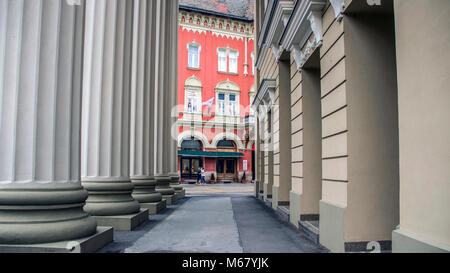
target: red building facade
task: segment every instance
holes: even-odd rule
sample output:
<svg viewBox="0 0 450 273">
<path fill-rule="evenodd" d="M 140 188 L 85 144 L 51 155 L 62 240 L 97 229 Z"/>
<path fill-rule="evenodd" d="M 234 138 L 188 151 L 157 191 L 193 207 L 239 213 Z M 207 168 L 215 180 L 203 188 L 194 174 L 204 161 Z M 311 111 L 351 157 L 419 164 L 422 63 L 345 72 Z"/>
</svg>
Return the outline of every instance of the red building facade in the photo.
<svg viewBox="0 0 450 273">
<path fill-rule="evenodd" d="M 250 106 L 255 94 L 254 85 L 254 55 L 253 22 L 252 18 L 228 14 L 180 5 L 179 22 L 178 101 L 179 107 L 178 124 L 178 165 L 182 181 L 189 182 L 196 179 L 198 167 L 204 167 L 206 172 L 206 180 L 210 182 L 239 182 L 252 180 L 253 174 L 254 140 L 248 135 L 253 125 L 253 117 Z"/>
</svg>

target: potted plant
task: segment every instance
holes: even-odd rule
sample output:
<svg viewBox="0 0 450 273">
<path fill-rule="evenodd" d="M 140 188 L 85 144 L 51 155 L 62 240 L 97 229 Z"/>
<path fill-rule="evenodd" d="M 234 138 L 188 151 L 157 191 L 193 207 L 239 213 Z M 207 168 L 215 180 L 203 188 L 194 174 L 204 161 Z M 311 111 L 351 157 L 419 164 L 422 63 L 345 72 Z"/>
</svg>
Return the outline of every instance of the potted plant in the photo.
<svg viewBox="0 0 450 273">
<path fill-rule="evenodd" d="M 212 184 L 216 183 L 215 182 L 215 178 L 214 173 L 211 173 L 210 182 Z"/>
<path fill-rule="evenodd" d="M 246 174 L 244 171 L 241 181 L 242 183 L 246 183 Z"/>
</svg>

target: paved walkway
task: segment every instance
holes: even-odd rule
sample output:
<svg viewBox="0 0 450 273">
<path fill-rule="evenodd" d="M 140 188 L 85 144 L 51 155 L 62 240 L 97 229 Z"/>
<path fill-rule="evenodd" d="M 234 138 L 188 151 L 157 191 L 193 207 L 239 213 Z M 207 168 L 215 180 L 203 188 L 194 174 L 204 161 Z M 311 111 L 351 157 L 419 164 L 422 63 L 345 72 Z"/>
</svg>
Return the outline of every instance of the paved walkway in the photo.
<svg viewBox="0 0 450 273">
<path fill-rule="evenodd" d="M 242 185 L 224 184 L 226 185 L 187 186 L 187 192 L 195 192 L 166 209 L 161 215 L 151 215 L 149 221 L 132 232 L 115 232 L 113 242 L 99 252 L 124 252 L 128 253 L 159 252 L 191 252 L 241 253 L 266 253 L 271 252 L 280 253 L 324 252 L 324 249 L 308 240 L 304 235 L 279 219 L 275 213 L 253 197 L 248 190 L 253 184 Z M 240 187 L 240 191 L 235 189 Z"/>
</svg>

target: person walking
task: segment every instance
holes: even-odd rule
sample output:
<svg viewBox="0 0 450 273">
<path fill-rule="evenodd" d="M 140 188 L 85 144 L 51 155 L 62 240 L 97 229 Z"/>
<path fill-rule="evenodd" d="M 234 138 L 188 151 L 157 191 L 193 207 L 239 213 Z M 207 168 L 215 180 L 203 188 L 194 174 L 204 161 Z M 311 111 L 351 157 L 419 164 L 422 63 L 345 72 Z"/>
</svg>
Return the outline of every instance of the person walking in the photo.
<svg viewBox="0 0 450 273">
<path fill-rule="evenodd" d="M 197 179 L 196 184 L 199 184 L 199 182 L 201 178 L 201 170 L 200 166 L 197 170 Z"/>
<path fill-rule="evenodd" d="M 201 184 L 206 185 L 205 176 L 205 170 L 202 166 L 201 171 Z"/>
</svg>

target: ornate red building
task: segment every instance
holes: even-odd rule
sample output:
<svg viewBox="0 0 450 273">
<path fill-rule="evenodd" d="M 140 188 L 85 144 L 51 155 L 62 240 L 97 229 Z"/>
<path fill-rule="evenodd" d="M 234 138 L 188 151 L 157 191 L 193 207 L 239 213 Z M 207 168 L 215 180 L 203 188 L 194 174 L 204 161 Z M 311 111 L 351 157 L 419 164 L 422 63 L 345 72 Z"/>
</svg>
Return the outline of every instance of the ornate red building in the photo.
<svg viewBox="0 0 450 273">
<path fill-rule="evenodd" d="M 254 141 L 248 134 L 254 124 L 250 106 L 255 94 L 254 83 L 254 52 L 253 1 L 207 0 L 181 0 L 179 18 L 178 102 L 179 106 L 178 127 L 178 165 L 182 181 L 191 181 L 196 179 L 198 167 L 204 167 L 207 173 L 206 177 L 207 181 L 224 182 L 228 181 L 241 182 L 245 173 L 245 181 L 253 180 Z"/>
</svg>

